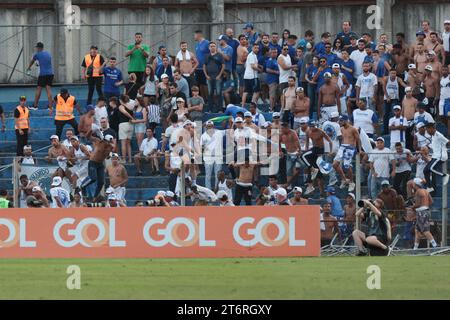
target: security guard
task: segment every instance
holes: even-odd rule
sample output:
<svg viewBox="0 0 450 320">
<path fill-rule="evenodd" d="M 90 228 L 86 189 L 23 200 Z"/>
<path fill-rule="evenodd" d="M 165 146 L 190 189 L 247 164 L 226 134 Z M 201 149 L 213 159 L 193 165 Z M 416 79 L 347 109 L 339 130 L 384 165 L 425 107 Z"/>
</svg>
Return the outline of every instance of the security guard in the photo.
<svg viewBox="0 0 450 320">
<path fill-rule="evenodd" d="M 92 99 L 95 88 L 99 97 L 103 97 L 102 87 L 103 77 L 103 68 L 106 63 L 105 59 L 99 54 L 97 46 L 91 46 L 89 54 L 86 54 L 82 63 L 82 67 L 83 79 L 86 79 L 88 83 L 88 90 L 87 105 L 92 104 Z"/>
<path fill-rule="evenodd" d="M 7 195 L 7 191 L 3 189 L 1 190 L 0 191 L 0 209 L 4 209 L 11 208 L 13 207 L 11 202 L 10 201 L 6 199 Z"/>
<path fill-rule="evenodd" d="M 66 88 L 62 88 L 59 94 L 54 97 L 54 101 L 56 102 L 55 125 L 56 125 L 56 135 L 61 139 L 62 130 L 65 124 L 70 124 L 74 130 L 74 134 L 78 136 L 78 125 L 75 119 L 74 112 L 74 106 L 77 110 L 81 114 L 80 108 L 74 96 L 70 95 Z"/>
<path fill-rule="evenodd" d="M 29 114 L 29 109 L 26 105 L 26 97 L 22 95 L 19 99 L 19 104 L 16 108 L 14 112 L 14 117 L 16 138 L 17 142 L 16 148 L 16 152 L 17 156 L 23 156 L 23 147 L 28 144 L 28 137 L 30 125 Z"/>
</svg>

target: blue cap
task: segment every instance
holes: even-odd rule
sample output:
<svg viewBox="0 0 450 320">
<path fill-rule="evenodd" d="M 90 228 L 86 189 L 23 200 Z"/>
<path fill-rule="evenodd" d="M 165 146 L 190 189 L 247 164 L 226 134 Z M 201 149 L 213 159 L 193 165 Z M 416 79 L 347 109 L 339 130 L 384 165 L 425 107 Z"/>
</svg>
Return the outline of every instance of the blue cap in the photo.
<svg viewBox="0 0 450 320">
<path fill-rule="evenodd" d="M 335 188 L 332 186 L 327 186 L 325 190 L 325 192 L 334 193 L 336 192 Z"/>
<path fill-rule="evenodd" d="M 316 121 L 311 119 L 310 121 L 309 119 L 308 125 L 312 127 L 318 126 L 317 125 Z"/>
<path fill-rule="evenodd" d="M 249 28 L 253 29 L 254 27 L 252 23 L 246 23 L 243 29 Z"/>
<path fill-rule="evenodd" d="M 95 110 L 95 106 L 91 104 L 88 104 L 86 108 L 87 112 L 94 110 Z"/>
<path fill-rule="evenodd" d="M 422 31 L 420 30 L 416 32 L 416 36 L 423 35 L 421 36 L 426 36 L 426 34 Z"/>
<path fill-rule="evenodd" d="M 223 40 L 224 40 L 226 39 L 225 35 L 220 35 L 217 39 L 218 41 Z"/>
<path fill-rule="evenodd" d="M 348 121 L 349 119 L 348 115 L 341 115 L 339 118 L 339 120 L 344 121 Z"/>
</svg>

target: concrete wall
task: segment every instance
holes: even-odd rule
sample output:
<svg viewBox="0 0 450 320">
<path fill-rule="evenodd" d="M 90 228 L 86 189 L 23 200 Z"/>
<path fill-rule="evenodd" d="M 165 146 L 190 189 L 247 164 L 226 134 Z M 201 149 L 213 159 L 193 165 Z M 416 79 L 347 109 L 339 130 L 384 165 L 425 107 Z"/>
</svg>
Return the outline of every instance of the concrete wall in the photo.
<svg viewBox="0 0 450 320">
<path fill-rule="evenodd" d="M 73 56 L 68 62 L 57 51 L 63 32 L 63 27 L 10 27 L 14 25 L 36 25 L 61 23 L 54 0 L 40 0 L 40 7 L 30 7 L 33 1 L 24 0 L 18 5 L 17 1 L 3 0 L 0 4 L 0 83 L 6 82 L 22 47 L 24 48 L 11 81 L 13 83 L 27 83 L 35 81 L 30 77 L 26 76 L 24 72 L 33 52 L 33 47 L 37 41 L 42 41 L 53 55 L 57 81 L 64 81 L 64 71 L 72 69 L 72 79 L 76 81 L 81 79 L 80 66 L 83 57 L 91 44 L 97 44 L 104 55 L 108 56 L 115 55 L 120 60 L 124 55 L 126 45 L 133 42 L 134 33 L 139 30 L 144 34 L 145 42 L 151 45 L 152 54 L 156 54 L 157 48 L 160 44 L 165 44 L 170 48 L 177 48 L 180 40 L 187 40 L 193 47 L 193 31 L 201 28 L 209 39 L 212 25 L 188 25 L 194 23 L 211 21 L 211 16 L 216 16 L 215 8 L 207 5 L 207 1 L 166 1 L 166 6 L 159 1 L 128 1 L 127 4 L 133 3 L 133 9 L 125 8 L 124 1 L 113 0 L 91 1 L 72 1 L 81 7 L 82 24 L 116 24 L 121 26 L 102 26 L 96 27 L 82 26 L 80 30 L 70 30 Z M 256 27 L 260 32 L 282 31 L 285 27 L 301 37 L 306 29 L 312 29 L 316 35 L 316 40 L 320 40 L 320 34 L 326 31 L 336 34 L 340 29 L 342 20 L 352 20 L 354 31 L 361 32 L 370 31 L 374 36 L 377 30 L 368 30 L 366 26 L 367 13 L 365 8 L 376 1 L 364 0 L 346 1 L 348 5 L 337 5 L 334 1 L 295 2 L 269 1 L 261 0 L 257 2 L 251 1 L 237 5 L 231 1 L 225 1 L 223 21 L 236 23 L 216 26 L 216 30 L 223 30 L 227 27 L 234 27 L 236 35 L 240 33 L 244 22 L 250 21 L 257 22 Z M 441 1 L 418 4 L 416 0 L 404 1 L 397 0 L 392 9 L 392 33 L 405 32 L 408 36 L 408 41 L 412 41 L 422 19 L 430 20 L 432 27 L 440 30 L 444 19 L 450 18 L 450 3 Z M 179 23 L 187 25 L 163 25 L 165 19 L 168 23 Z M 126 60 L 119 66 L 126 71 Z M 150 24 L 155 25 L 137 26 L 131 24 Z M 67 68 L 68 63 L 72 63 L 72 68 Z M 32 73 L 37 76 L 37 67 Z M 169 53 L 176 54 L 175 49 Z"/>
</svg>

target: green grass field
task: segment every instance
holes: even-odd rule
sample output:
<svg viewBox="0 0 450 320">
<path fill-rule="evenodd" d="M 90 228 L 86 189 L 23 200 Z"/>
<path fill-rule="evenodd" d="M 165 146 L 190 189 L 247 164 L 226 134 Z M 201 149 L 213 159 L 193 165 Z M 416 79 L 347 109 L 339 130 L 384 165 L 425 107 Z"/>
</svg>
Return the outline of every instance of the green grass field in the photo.
<svg viewBox="0 0 450 320">
<path fill-rule="evenodd" d="M 362 257 L 247 259 L 131 259 L 125 260 L 109 259 L 38 259 L 34 260 L 16 259 L 1 259 L 0 264 L 0 299 L 450 299 L 450 256 L 434 257 Z M 68 290 L 66 286 L 67 275 L 66 268 L 74 263 L 81 268 L 81 290 Z M 378 265 L 381 269 L 381 290 L 368 290 L 365 282 L 369 276 L 366 272 L 368 265 Z"/>
</svg>

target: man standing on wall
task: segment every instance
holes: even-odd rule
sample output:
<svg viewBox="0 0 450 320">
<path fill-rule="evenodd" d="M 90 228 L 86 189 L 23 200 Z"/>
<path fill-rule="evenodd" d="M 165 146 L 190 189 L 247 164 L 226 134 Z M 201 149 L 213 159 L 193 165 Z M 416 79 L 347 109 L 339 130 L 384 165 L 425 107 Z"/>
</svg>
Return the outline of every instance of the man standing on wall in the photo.
<svg viewBox="0 0 450 320">
<path fill-rule="evenodd" d="M 137 87 L 141 87 L 144 83 L 144 74 L 145 72 L 147 59 L 149 56 L 150 49 L 149 46 L 142 43 L 143 39 L 142 33 L 138 32 L 135 35 L 135 43 L 128 45 L 127 50 L 125 56 L 130 57 L 128 67 L 128 74 L 132 73 L 136 74 L 137 79 L 136 83 Z"/>
<path fill-rule="evenodd" d="M 97 92 L 98 98 L 103 97 L 102 87 L 103 75 L 103 68 L 106 63 L 105 59 L 98 53 L 98 46 L 91 46 L 89 54 L 86 54 L 81 65 L 82 67 L 82 74 L 83 80 L 87 80 L 88 84 L 88 90 L 87 105 L 91 104 L 94 91 L 94 87 Z"/>
<path fill-rule="evenodd" d="M 37 110 L 39 101 L 41 94 L 42 88 L 46 88 L 49 110 L 52 106 L 52 95 L 51 88 L 54 76 L 52 66 L 51 55 L 48 51 L 44 51 L 44 45 L 42 42 L 38 42 L 35 47 L 36 51 L 31 60 L 26 71 L 29 76 L 32 72 L 30 70 L 37 60 L 40 69 L 39 74 L 35 97 L 34 104 L 30 109 Z"/>
</svg>

